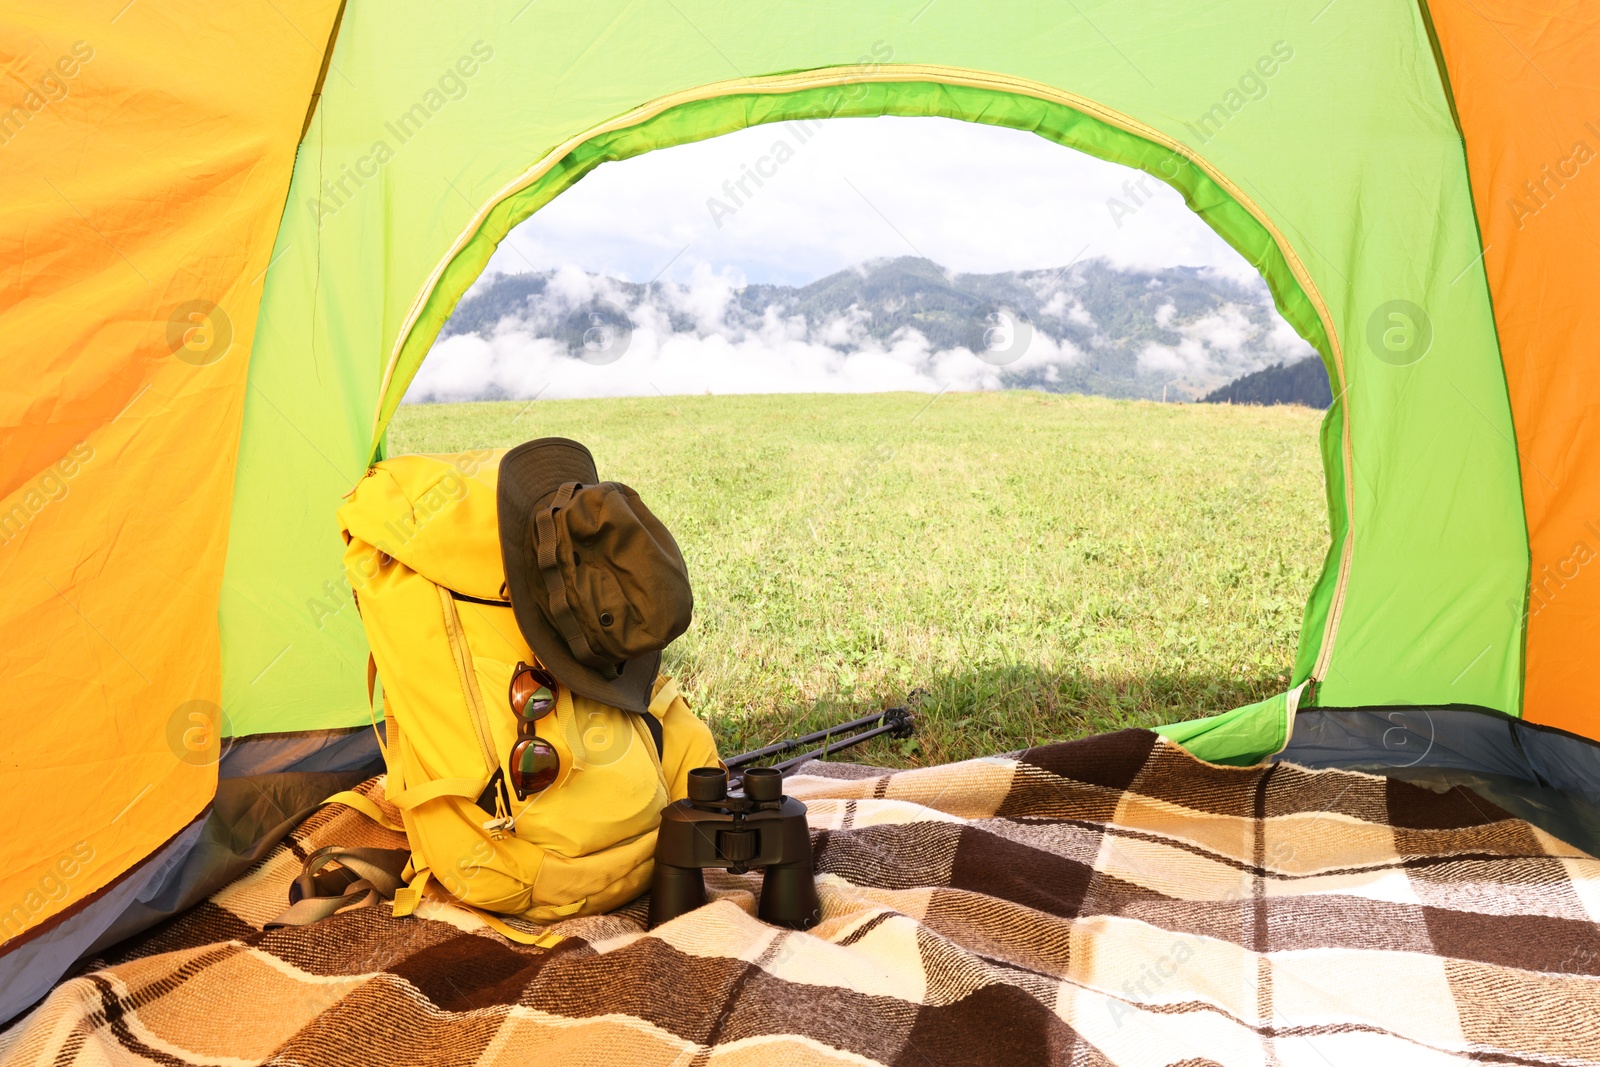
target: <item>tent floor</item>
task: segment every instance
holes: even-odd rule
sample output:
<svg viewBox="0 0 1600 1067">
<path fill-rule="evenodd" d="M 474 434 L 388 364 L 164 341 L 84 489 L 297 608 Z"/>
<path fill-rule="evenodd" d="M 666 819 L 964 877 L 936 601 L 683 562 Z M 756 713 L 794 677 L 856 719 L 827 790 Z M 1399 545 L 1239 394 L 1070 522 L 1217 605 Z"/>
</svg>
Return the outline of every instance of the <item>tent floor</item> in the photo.
<svg viewBox="0 0 1600 1067">
<path fill-rule="evenodd" d="M 538 1062 L 564 1052 L 587 1062 L 666 1063 L 761 1060 L 786 1063 L 1096 1063 L 1130 1067 L 1179 1062 L 1590 1062 L 1593 1030 L 1573 1024 L 1600 976 L 1600 919 L 1582 903 L 1600 898 L 1600 863 L 1455 788 L 1442 793 L 1396 780 L 1280 764 L 1236 768 L 1204 763 L 1148 731 L 1131 730 L 964 763 L 902 771 L 812 763 L 788 787 L 808 805 L 824 920 L 806 935 L 774 929 L 754 918 L 760 876 L 706 872 L 712 903 L 647 932 L 643 900 L 611 914 L 569 919 L 549 929 L 566 939 L 549 950 L 510 944 L 446 900 L 430 900 L 409 919 L 370 906 L 305 927 L 267 930 L 306 854 L 329 843 L 394 847 L 404 839 L 337 805 L 313 814 L 250 871 L 186 913 L 109 951 L 0 1037 L 0 1066 L 73 1058 L 111 1064 L 253 1062 Z M 380 778 L 360 787 L 379 802 Z"/>
</svg>

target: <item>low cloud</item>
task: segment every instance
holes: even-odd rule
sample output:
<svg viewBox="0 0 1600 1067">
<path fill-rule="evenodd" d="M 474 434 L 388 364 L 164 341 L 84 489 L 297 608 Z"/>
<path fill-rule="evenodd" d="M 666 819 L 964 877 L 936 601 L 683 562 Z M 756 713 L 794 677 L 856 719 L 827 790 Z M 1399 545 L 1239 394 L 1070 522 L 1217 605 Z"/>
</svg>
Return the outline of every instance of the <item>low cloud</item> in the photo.
<svg viewBox="0 0 1600 1067">
<path fill-rule="evenodd" d="M 542 299 L 530 301 L 528 315 L 503 318 L 488 336 L 461 332 L 436 344 L 407 393 L 407 401 L 454 401 L 486 398 L 567 398 L 699 393 L 750 393 L 984 390 L 1004 388 L 1003 368 L 988 363 L 963 346 L 936 350 L 918 329 L 899 329 L 884 344 L 867 335 L 865 309 L 855 307 L 815 325 L 771 306 L 753 321 L 732 306 L 744 281 L 733 273 L 699 269 L 688 283 L 655 285 L 646 299 L 632 301 L 618 282 L 567 268 L 555 272 Z M 624 354 L 613 363 L 589 363 L 564 340 L 544 335 L 597 298 L 625 309 L 634 324 Z M 1036 332 L 1024 354 L 1004 370 L 1043 370 L 1082 358 L 1078 349 Z"/>
<path fill-rule="evenodd" d="M 487 340 L 471 334 L 448 339 L 435 351 L 409 391 L 407 400 L 464 400 L 490 396 L 551 399 L 697 393 L 756 393 L 974 390 L 1000 388 L 998 372 L 967 351 L 930 352 L 925 338 L 913 331 L 888 348 L 867 348 L 845 353 L 828 346 L 788 338 L 748 337 L 735 341 L 719 336 L 661 335 L 646 329 L 636 330 L 628 353 L 613 365 L 593 366 L 571 356 L 560 343 L 511 330 Z"/>
<path fill-rule="evenodd" d="M 1167 275 L 1120 271 L 1101 262 L 1081 264 L 1072 271 L 952 276 L 927 260 L 904 258 L 865 263 L 805 287 L 749 286 L 738 270 L 695 265 L 685 281 L 636 284 L 565 266 L 554 271 L 489 279 L 475 286 L 424 363 L 405 398 L 409 402 L 691 394 L 991 390 L 1019 386 L 1095 391 L 1120 374 L 1107 390 L 1116 395 L 1161 395 L 1169 382 L 1191 395 L 1310 349 L 1272 312 L 1264 294 L 1184 269 Z M 1018 335 L 1004 318 L 998 336 L 989 327 L 988 312 L 1012 298 L 1026 302 Z M 1116 323 L 1114 337 L 1098 319 Z"/>
<path fill-rule="evenodd" d="M 1176 310 L 1171 303 L 1160 306 L 1155 316 L 1156 323 L 1164 329 L 1178 333 L 1182 339 L 1175 344 L 1148 342 L 1136 357 L 1139 373 L 1174 378 L 1201 379 L 1232 378 L 1261 369 L 1268 362 L 1299 359 L 1312 353 L 1310 347 L 1280 319 L 1270 319 L 1266 324 L 1251 318 L 1240 305 L 1231 303 L 1184 323 L 1174 322 Z"/>
</svg>

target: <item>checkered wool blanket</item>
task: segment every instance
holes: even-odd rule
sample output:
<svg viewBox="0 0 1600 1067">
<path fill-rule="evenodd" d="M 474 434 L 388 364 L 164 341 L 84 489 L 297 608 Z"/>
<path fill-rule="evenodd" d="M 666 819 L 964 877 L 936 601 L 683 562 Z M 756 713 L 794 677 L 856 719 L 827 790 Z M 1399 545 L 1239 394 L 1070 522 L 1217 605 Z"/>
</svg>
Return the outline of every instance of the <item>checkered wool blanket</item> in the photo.
<svg viewBox="0 0 1600 1067">
<path fill-rule="evenodd" d="M 1202 764 L 1149 732 L 1128 731 L 1001 757 L 906 772 L 814 763 L 788 787 L 808 803 L 825 920 L 809 934 L 775 930 L 752 917 L 759 877 L 707 872 L 714 903 L 647 934 L 642 905 L 557 926 L 567 939 L 551 950 L 516 947 L 468 913 L 436 902 L 403 920 L 371 907 L 309 927 L 266 931 L 304 854 L 327 842 L 395 846 L 403 843 L 348 810 L 324 810 L 258 867 L 203 905 L 68 982 L 0 1039 L 4 1064 L 554 1064 L 558 1065 L 701 1064 L 1306 1064 L 1600 1064 L 1600 863 L 1461 789 L 1440 794 L 1385 778 L 1280 765 L 1239 770 Z"/>
</svg>

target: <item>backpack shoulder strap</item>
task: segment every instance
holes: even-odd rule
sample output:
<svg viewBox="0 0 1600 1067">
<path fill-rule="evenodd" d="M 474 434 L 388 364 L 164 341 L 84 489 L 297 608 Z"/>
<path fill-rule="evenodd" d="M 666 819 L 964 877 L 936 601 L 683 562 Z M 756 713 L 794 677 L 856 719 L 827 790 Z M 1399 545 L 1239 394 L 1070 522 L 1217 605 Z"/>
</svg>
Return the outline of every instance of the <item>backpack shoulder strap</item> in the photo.
<svg viewBox="0 0 1600 1067">
<path fill-rule="evenodd" d="M 655 745 L 659 759 L 664 759 L 664 728 L 660 719 L 653 713 L 646 711 L 641 715 Z"/>
<path fill-rule="evenodd" d="M 337 803 L 355 809 L 386 829 L 400 833 L 406 833 L 404 826 L 394 824 L 372 800 L 356 792 L 347 790 L 333 794 L 321 802 L 322 805 Z"/>
</svg>

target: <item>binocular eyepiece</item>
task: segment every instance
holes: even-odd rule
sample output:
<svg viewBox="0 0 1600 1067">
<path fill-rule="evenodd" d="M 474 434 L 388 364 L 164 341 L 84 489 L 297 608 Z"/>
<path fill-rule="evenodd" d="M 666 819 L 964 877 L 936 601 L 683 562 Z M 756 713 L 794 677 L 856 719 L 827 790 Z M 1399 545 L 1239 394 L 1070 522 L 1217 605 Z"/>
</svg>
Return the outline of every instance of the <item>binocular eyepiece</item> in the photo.
<svg viewBox="0 0 1600 1067">
<path fill-rule="evenodd" d="M 727 796 L 727 773 L 721 767 L 700 767 L 689 771 L 687 779 L 687 795 L 690 802 L 711 804 L 722 801 Z"/>
<path fill-rule="evenodd" d="M 719 767 L 703 767 L 690 770 L 688 777 L 688 800 L 698 804 L 719 804 L 726 800 L 728 793 L 728 774 Z M 745 800 L 757 803 L 771 803 L 782 801 L 782 773 L 774 768 L 765 767 L 749 769 L 741 776 Z"/>
</svg>

